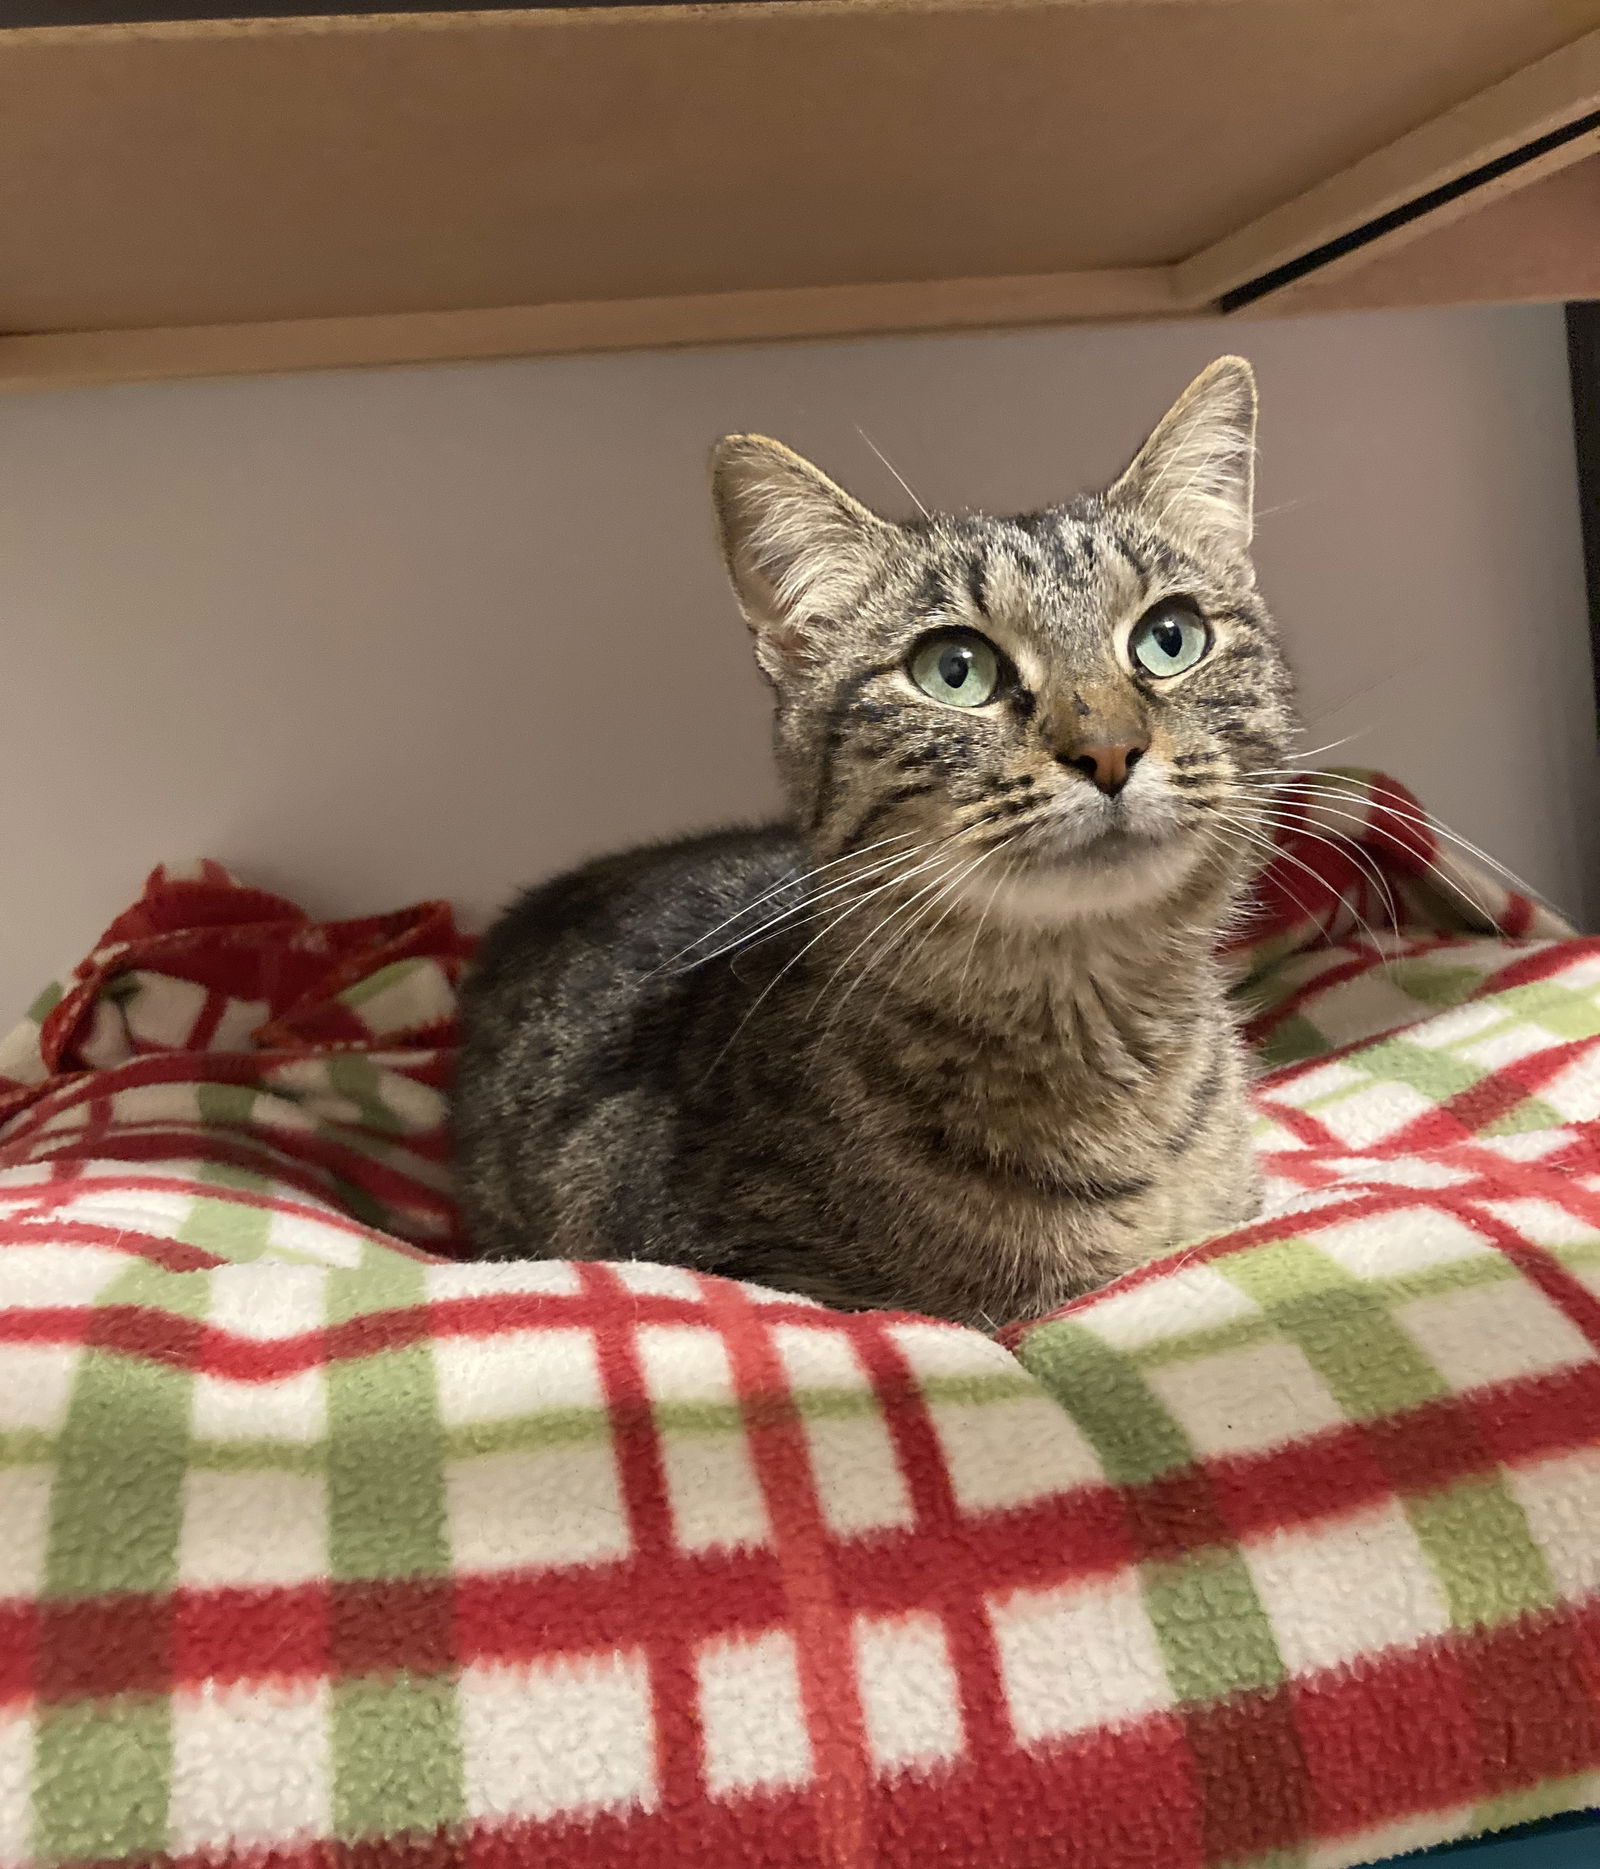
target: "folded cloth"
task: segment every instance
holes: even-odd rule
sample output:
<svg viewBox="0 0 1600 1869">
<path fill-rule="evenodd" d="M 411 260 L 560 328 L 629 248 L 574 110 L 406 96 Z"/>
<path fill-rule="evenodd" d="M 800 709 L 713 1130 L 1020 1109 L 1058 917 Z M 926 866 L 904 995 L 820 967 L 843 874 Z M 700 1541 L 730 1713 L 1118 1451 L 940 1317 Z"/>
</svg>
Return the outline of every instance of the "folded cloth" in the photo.
<svg viewBox="0 0 1600 1869">
<path fill-rule="evenodd" d="M 144 896 L 0 1054 L 0 1865 L 515 1865 L 976 1865 L 1028 1869 L 1327 1869 L 1600 1801 L 1600 945 L 1445 855 L 1420 809 L 1394 782 L 1355 773 L 1314 777 L 1230 954 L 1269 1070 L 1257 1089 L 1268 1212 L 1000 1340 L 922 1318 L 836 1314 L 792 1297 L 655 1265 L 458 1264 L 442 1118 L 464 941 L 442 906 L 324 926 L 208 866 L 154 874 Z"/>
<path fill-rule="evenodd" d="M 0 1051 L 0 1117 L 5 1163 L 114 1161 L 148 1167 L 205 1165 L 207 1182 L 228 1181 L 259 1201 L 297 1196 L 406 1239 L 448 1252 L 459 1246 L 448 1186 L 444 1091 L 454 1054 L 457 979 L 472 949 L 443 902 L 353 921 L 314 924 L 293 902 L 239 884 L 221 865 L 208 862 L 153 871 L 138 902 L 114 922 L 73 975 L 43 992 Z"/>
</svg>

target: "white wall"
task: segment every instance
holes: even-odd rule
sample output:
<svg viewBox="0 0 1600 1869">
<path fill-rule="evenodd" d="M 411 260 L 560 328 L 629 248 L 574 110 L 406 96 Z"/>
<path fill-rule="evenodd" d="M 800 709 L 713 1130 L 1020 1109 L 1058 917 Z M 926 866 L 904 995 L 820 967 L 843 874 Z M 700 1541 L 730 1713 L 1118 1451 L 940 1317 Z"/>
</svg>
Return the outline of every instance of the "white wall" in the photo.
<svg viewBox="0 0 1600 1869">
<path fill-rule="evenodd" d="M 704 450 L 722 430 L 756 427 L 786 438 L 888 511 L 908 505 L 859 432 L 865 429 L 930 505 L 1037 506 L 1112 474 L 1192 371 L 1230 344 L 1257 362 L 1264 394 L 1259 563 L 1301 671 L 1310 738 L 1358 737 L 1335 757 L 1384 765 L 1565 906 L 1597 914 L 1595 737 L 1560 315 L 1553 308 L 953 337 L 59 392 L 0 401 L 0 688 L 10 795 L 0 825 L 6 932 L 0 946 L 0 1026 L 63 962 L 75 959 L 157 859 L 210 853 L 323 913 L 359 912 L 443 893 L 480 915 L 520 882 L 615 842 L 771 808 L 764 697 L 712 548 L 702 481 Z"/>
</svg>

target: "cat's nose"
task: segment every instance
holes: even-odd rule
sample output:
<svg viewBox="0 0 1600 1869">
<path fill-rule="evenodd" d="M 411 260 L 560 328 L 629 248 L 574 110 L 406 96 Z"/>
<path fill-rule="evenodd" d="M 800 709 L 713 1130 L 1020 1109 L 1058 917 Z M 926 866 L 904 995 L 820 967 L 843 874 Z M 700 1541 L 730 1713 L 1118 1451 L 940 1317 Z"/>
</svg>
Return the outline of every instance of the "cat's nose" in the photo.
<svg viewBox="0 0 1600 1869">
<path fill-rule="evenodd" d="M 1148 741 L 1124 741 L 1115 743 L 1083 744 L 1074 746 L 1059 756 L 1064 763 L 1082 771 L 1106 796 L 1115 796 L 1123 789 L 1133 769 L 1147 749 Z"/>
</svg>

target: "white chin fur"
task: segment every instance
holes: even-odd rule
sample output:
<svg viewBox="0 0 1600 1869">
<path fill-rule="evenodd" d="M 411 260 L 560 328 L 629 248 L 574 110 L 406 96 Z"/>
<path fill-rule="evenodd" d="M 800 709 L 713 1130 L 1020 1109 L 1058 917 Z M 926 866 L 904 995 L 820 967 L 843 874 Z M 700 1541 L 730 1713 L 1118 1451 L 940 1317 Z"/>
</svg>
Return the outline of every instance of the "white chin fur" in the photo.
<svg viewBox="0 0 1600 1869">
<path fill-rule="evenodd" d="M 1196 866 L 1201 852 L 1193 842 L 1173 841 L 1143 851 L 1133 848 L 1112 862 L 1064 857 L 1057 865 L 1028 873 L 1008 875 L 997 885 L 979 870 L 961 890 L 970 902 L 994 915 L 1016 920 L 1056 923 L 1117 915 L 1160 900 L 1173 893 Z"/>
</svg>

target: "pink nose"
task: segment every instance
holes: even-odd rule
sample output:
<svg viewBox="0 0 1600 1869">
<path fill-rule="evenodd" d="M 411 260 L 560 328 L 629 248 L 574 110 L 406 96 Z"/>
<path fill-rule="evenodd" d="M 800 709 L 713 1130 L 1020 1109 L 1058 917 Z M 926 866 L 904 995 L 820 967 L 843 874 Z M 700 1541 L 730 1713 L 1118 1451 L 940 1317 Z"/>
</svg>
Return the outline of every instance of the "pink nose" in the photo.
<svg viewBox="0 0 1600 1869">
<path fill-rule="evenodd" d="M 1113 744 L 1089 744 L 1076 746 L 1062 756 L 1063 762 L 1083 772 L 1105 795 L 1114 796 L 1123 789 L 1132 770 L 1147 749 L 1147 742 L 1124 742 Z"/>
</svg>

